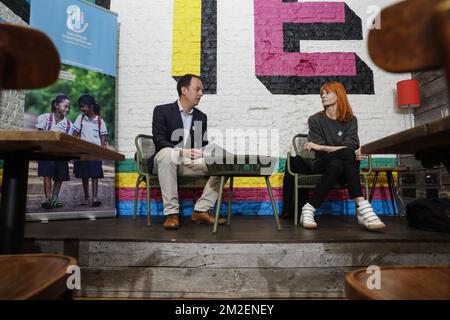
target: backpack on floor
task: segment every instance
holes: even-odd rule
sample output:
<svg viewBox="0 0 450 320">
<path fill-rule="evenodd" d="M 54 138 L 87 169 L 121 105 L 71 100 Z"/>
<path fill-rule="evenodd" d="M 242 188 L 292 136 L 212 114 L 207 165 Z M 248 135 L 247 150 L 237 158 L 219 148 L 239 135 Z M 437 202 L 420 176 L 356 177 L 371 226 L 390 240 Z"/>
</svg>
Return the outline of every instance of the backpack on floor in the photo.
<svg viewBox="0 0 450 320">
<path fill-rule="evenodd" d="M 424 199 L 416 200 L 406 206 L 407 220 L 409 226 L 424 230 L 450 233 L 450 199 L 444 198 L 437 198 L 433 199 Z"/>
</svg>

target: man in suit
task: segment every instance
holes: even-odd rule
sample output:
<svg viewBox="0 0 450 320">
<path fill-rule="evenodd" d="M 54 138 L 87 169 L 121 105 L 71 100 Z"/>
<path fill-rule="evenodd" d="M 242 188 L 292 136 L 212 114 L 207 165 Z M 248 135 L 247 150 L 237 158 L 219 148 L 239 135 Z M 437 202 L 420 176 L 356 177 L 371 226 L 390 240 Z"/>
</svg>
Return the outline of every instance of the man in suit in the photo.
<svg viewBox="0 0 450 320">
<path fill-rule="evenodd" d="M 187 74 L 178 79 L 177 88 L 179 99 L 173 103 L 169 104 L 156 106 L 153 112 L 152 130 L 156 153 L 149 161 L 150 170 L 158 175 L 163 200 L 165 220 L 164 225 L 165 229 L 179 229 L 179 202 L 177 180 L 177 174 L 190 175 L 207 174 L 207 169 L 202 157 L 202 148 L 208 144 L 206 132 L 207 128 L 207 115 L 195 108 L 198 104 L 203 94 L 203 87 L 201 79 L 197 75 Z M 210 177 L 201 196 L 196 203 L 191 218 L 193 222 L 201 223 L 214 224 L 216 218 L 210 213 L 218 197 L 219 177 Z M 226 219 L 220 219 L 218 224 L 224 224 Z"/>
</svg>

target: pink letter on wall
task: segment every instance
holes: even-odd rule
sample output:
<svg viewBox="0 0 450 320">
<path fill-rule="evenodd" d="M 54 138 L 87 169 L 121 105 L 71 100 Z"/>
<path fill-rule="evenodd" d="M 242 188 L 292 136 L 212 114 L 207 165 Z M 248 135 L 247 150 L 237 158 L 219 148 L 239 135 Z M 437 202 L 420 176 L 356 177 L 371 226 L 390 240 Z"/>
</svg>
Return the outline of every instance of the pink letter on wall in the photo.
<svg viewBox="0 0 450 320">
<path fill-rule="evenodd" d="M 353 52 L 327 52 L 301 53 L 300 40 L 362 40 L 362 21 L 344 2 L 290 2 L 279 0 L 254 0 L 255 20 L 255 61 L 256 75 L 269 91 L 275 94 L 317 94 L 323 83 L 331 81 L 341 81 L 346 87 L 348 93 L 359 94 L 373 94 L 373 74 L 369 67 Z"/>
</svg>

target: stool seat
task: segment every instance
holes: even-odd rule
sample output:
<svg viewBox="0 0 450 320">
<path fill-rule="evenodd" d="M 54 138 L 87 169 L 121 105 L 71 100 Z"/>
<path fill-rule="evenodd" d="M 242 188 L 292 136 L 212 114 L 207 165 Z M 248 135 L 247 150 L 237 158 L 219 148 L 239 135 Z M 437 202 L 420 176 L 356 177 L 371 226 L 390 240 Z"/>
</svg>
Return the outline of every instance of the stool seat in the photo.
<svg viewBox="0 0 450 320">
<path fill-rule="evenodd" d="M 0 300 L 46 299 L 55 299 L 61 297 L 67 290 L 67 286 L 66 281 L 69 276 L 67 272 L 68 267 L 77 263 L 76 259 L 64 255 L 48 254 L 19 254 L 15 255 L 0 255 Z"/>
<path fill-rule="evenodd" d="M 450 268 L 447 266 L 388 266 L 380 268 L 380 287 L 377 289 L 370 289 L 367 284 L 371 275 L 366 269 L 360 269 L 347 273 L 345 277 L 345 290 L 346 294 L 349 299 L 378 300 L 450 300 Z"/>
</svg>

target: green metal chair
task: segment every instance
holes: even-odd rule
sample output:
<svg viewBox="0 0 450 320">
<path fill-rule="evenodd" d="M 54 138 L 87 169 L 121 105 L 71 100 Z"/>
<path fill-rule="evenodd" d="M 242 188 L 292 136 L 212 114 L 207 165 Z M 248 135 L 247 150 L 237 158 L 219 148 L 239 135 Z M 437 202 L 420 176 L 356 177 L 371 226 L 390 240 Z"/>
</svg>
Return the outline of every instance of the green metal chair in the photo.
<svg viewBox="0 0 450 320">
<path fill-rule="evenodd" d="M 287 152 L 287 170 L 294 178 L 294 211 L 295 209 L 294 218 L 294 224 L 298 226 L 298 208 L 299 202 L 297 189 L 302 188 L 310 189 L 316 187 L 323 175 L 321 174 L 304 174 L 293 172 L 291 164 L 291 157 L 298 155 L 301 157 L 312 167 L 312 163 L 315 156 L 315 152 L 306 152 L 302 146 L 307 142 L 307 134 L 296 134 L 292 140 L 292 145 L 296 154 L 292 156 L 291 152 Z M 360 171 L 361 183 L 365 188 L 366 198 L 369 194 L 368 176 L 371 173 L 372 161 L 370 154 L 368 157 L 368 168 L 365 168 L 364 171 Z M 335 188 L 342 188 L 346 186 L 338 185 L 333 186 Z"/>
<path fill-rule="evenodd" d="M 141 182 L 145 182 L 146 186 L 147 212 L 147 225 L 151 227 L 151 221 L 150 196 L 151 188 L 160 188 L 158 176 L 148 171 L 148 159 L 155 153 L 156 149 L 153 140 L 153 136 L 149 135 L 140 134 L 135 137 L 136 154 L 135 155 L 136 167 L 138 175 L 135 188 L 134 197 L 133 219 L 136 220 L 137 206 L 138 194 Z M 203 188 L 207 181 L 208 177 L 203 175 L 194 176 L 178 175 L 178 185 L 185 188 L 189 188 L 193 189 L 193 200 L 195 204 L 194 189 L 197 188 Z"/>
</svg>

